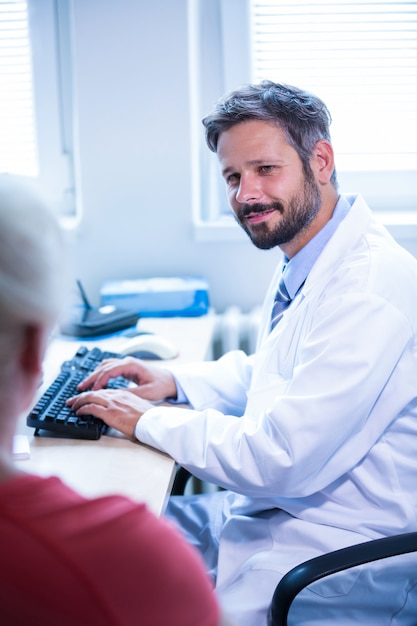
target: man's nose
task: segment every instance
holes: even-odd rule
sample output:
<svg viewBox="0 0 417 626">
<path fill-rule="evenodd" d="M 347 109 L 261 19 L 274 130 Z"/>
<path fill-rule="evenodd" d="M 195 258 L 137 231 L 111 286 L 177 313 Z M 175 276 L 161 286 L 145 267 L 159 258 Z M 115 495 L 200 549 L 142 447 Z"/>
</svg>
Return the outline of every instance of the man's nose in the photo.
<svg viewBox="0 0 417 626">
<path fill-rule="evenodd" d="M 261 196 L 261 191 L 257 182 L 251 177 L 247 177 L 241 176 L 238 189 L 236 195 L 236 200 L 242 204 L 246 203 L 259 201 Z"/>
</svg>

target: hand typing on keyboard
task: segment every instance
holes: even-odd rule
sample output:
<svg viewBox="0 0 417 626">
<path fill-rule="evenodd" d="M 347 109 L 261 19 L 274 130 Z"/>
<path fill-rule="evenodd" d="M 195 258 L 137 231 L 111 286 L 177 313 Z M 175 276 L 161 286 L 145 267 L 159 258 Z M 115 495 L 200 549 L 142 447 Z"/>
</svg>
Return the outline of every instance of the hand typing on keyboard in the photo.
<svg viewBox="0 0 417 626">
<path fill-rule="evenodd" d="M 152 406 L 151 402 L 159 401 L 176 395 L 176 385 L 170 372 L 161 368 L 145 366 L 141 361 L 132 357 L 123 358 L 120 354 L 102 351 L 97 347 L 90 350 L 82 345 L 72 359 L 63 363 L 59 375 L 42 396 L 27 418 L 27 424 L 35 429 L 35 434 L 45 431 L 58 433 L 62 436 L 76 438 L 97 439 L 104 433 L 108 426 L 114 427 L 133 438 L 135 425 L 142 414 Z M 135 383 L 135 387 L 128 387 L 131 383 Z"/>
<path fill-rule="evenodd" d="M 130 389 L 99 389 L 101 390 L 83 392 L 67 400 L 67 404 L 78 417 L 82 417 L 85 415 L 91 415 L 104 421 L 107 425 L 117 429 L 132 438 L 134 438 L 135 427 L 142 414 L 147 410 L 155 406 L 147 400 L 142 399 Z"/>
<path fill-rule="evenodd" d="M 133 357 L 126 357 L 122 359 L 117 358 L 105 359 L 98 365 L 94 372 L 87 376 L 78 386 L 78 391 L 84 391 L 88 389 L 96 390 L 105 388 L 110 380 L 121 376 L 127 380 L 135 383 L 137 392 L 139 396 L 145 399 L 158 402 L 167 398 L 175 398 L 177 393 L 175 381 L 173 377 L 169 371 L 159 367 L 145 365 L 143 361 Z"/>
<path fill-rule="evenodd" d="M 175 397 L 177 392 L 174 379 L 169 371 L 158 367 L 145 366 L 141 360 L 111 352 L 104 352 L 96 347 L 90 350 L 82 345 L 70 361 L 65 361 L 61 366 L 61 372 L 44 393 L 27 417 L 27 424 L 35 429 L 35 434 L 55 432 L 61 436 L 86 439 L 98 439 L 106 430 L 107 426 L 111 426 L 133 438 L 136 424 L 143 413 L 154 405 L 150 403 Z M 135 383 L 135 387 L 129 387 L 130 383 Z"/>
<path fill-rule="evenodd" d="M 174 379 L 170 372 L 159 367 L 145 366 L 143 362 L 132 357 L 105 359 L 99 363 L 96 369 L 77 385 L 78 394 L 68 398 L 66 404 L 76 416 L 81 417 L 91 415 L 101 420 L 107 425 L 117 429 L 130 437 L 134 438 L 135 426 L 143 413 L 154 406 L 153 402 L 157 402 L 170 398 L 176 397 L 176 387 Z M 109 382 L 120 377 L 136 384 L 128 389 L 107 389 Z"/>
</svg>

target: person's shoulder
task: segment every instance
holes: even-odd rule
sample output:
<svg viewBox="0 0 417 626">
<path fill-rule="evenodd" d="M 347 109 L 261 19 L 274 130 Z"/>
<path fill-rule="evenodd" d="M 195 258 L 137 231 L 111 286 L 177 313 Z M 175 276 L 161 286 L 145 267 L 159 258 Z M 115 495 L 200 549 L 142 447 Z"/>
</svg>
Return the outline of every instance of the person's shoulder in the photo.
<svg viewBox="0 0 417 626">
<path fill-rule="evenodd" d="M 0 483 L 0 501 L 5 498 L 11 500 L 16 509 L 24 510 L 27 509 L 35 513 L 38 508 L 44 511 L 50 507 L 54 510 L 61 502 L 70 503 L 78 503 L 85 500 L 82 496 L 67 486 L 58 477 L 43 477 L 32 474 L 21 472 L 17 472 L 6 480 Z"/>
<path fill-rule="evenodd" d="M 131 616 L 146 615 L 148 624 L 158 626 L 169 622 L 173 626 L 217 626 L 219 619 L 219 609 L 201 557 L 184 539 L 168 520 L 158 517 L 142 502 L 136 502 L 122 495 L 110 495 L 97 498 L 87 498 L 74 491 L 57 478 L 43 478 L 28 475 L 8 481 L 0 488 L 0 503 L 12 500 L 14 510 L 26 525 L 35 531 L 37 542 L 49 547 L 59 545 L 56 554 L 69 572 L 75 567 L 84 580 L 99 581 L 100 594 L 111 599 L 111 603 L 124 618 L 126 624 L 134 623 Z"/>
<path fill-rule="evenodd" d="M 18 473 L 0 484 L 0 507 L 2 502 L 8 502 L 8 507 L 13 508 L 18 516 L 24 516 L 26 520 L 30 519 L 35 523 L 47 520 L 55 520 L 54 528 L 57 534 L 69 532 L 73 535 L 91 525 L 97 528 L 101 525 L 108 526 L 132 515 L 136 524 L 139 520 L 153 518 L 144 503 L 136 503 L 126 497 L 119 495 L 113 495 L 96 498 L 88 498 L 74 490 L 57 477 L 42 477 L 35 475 L 22 473 Z"/>
<path fill-rule="evenodd" d="M 219 607 L 201 557 L 195 549 L 187 543 L 177 529 L 167 519 L 158 517 L 144 503 L 136 503 L 121 496 L 110 496 L 90 501 L 87 511 L 91 522 L 95 520 L 94 543 L 89 545 L 89 562 L 95 562 L 95 571 L 100 571 L 100 579 L 116 603 L 122 600 L 124 613 L 132 615 L 136 613 L 147 616 L 147 623 L 154 625 L 169 623 L 173 626 L 217 626 L 220 614 Z M 115 585 L 121 591 L 117 598 L 114 594 Z M 83 541 L 82 535 L 78 540 Z"/>
</svg>

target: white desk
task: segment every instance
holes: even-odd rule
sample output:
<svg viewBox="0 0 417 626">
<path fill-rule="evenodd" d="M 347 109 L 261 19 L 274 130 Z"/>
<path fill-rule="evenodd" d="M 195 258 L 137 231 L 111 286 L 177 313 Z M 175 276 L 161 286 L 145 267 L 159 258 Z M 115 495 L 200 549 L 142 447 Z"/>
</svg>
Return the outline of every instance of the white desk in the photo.
<svg viewBox="0 0 417 626">
<path fill-rule="evenodd" d="M 56 475 L 73 488 L 87 497 L 93 497 L 110 494 L 124 494 L 138 501 L 145 501 L 157 515 L 163 511 L 172 486 L 175 463 L 170 457 L 138 442 L 133 442 L 120 433 L 111 429 L 97 441 L 92 441 L 44 436 L 36 437 L 33 429 L 26 426 L 26 416 L 22 416 L 18 430 L 19 434 L 27 434 L 30 442 L 30 458 L 16 461 L 17 466 L 25 471 L 44 476 Z M 205 359 L 210 352 L 215 320 L 214 314 L 195 318 L 143 318 L 139 324 L 139 329 L 146 330 L 162 335 L 178 346 L 180 353 L 175 361 L 160 361 L 151 363 L 160 364 Z M 40 390 L 41 394 L 58 374 L 61 363 L 74 355 L 79 345 L 83 344 L 92 347 L 96 345 L 103 349 L 118 351 L 127 340 L 119 335 L 97 341 L 54 338 L 49 346 L 46 357 L 44 383 Z"/>
</svg>

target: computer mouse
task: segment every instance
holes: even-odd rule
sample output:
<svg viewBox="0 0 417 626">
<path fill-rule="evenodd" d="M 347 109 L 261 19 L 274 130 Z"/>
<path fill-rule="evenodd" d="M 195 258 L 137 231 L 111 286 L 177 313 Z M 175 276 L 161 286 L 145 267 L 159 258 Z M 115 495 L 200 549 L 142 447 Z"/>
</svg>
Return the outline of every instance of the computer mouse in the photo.
<svg viewBox="0 0 417 626">
<path fill-rule="evenodd" d="M 162 360 L 173 359 L 177 357 L 179 352 L 175 345 L 172 342 L 161 336 L 152 334 L 142 334 L 127 341 L 126 343 L 118 352 L 124 356 L 133 356 L 140 359 L 157 360 Z"/>
</svg>

